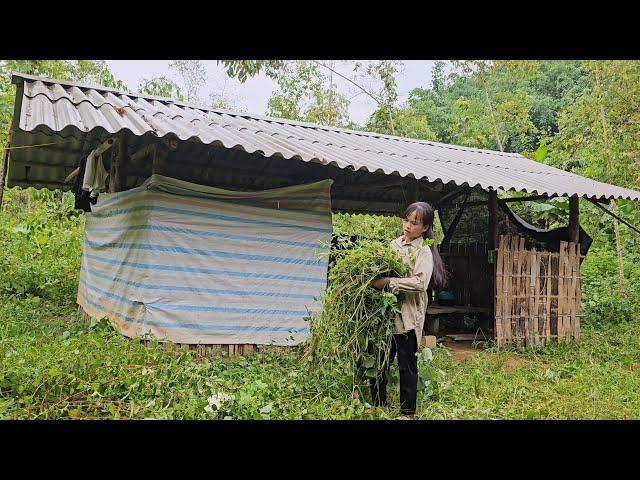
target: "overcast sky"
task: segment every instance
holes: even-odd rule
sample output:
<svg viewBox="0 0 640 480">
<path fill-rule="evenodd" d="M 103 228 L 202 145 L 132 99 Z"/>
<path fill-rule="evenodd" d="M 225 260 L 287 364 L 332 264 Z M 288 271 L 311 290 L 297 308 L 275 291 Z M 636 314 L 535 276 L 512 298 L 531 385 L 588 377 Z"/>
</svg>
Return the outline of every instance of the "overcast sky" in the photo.
<svg viewBox="0 0 640 480">
<path fill-rule="evenodd" d="M 201 93 L 202 98 L 208 98 L 210 93 L 222 93 L 231 100 L 234 105 L 250 113 L 266 115 L 267 107 L 267 102 L 273 91 L 277 89 L 275 82 L 263 75 L 251 78 L 243 84 L 236 80 L 229 79 L 225 73 L 223 67 L 218 65 L 216 61 L 204 61 L 208 77 L 206 86 Z M 143 79 L 163 75 L 179 83 L 179 78 L 175 72 L 169 69 L 170 60 L 106 60 L 109 67 L 116 78 L 125 82 L 130 89 L 136 90 Z M 435 61 L 412 61 L 403 61 L 404 67 L 397 77 L 397 85 L 400 103 L 404 102 L 413 88 L 420 87 L 428 87 L 431 80 L 431 70 Z M 352 97 L 349 109 L 351 119 L 362 126 L 376 106 L 373 100 L 338 78 L 334 78 L 340 91 Z M 335 68 L 349 77 L 351 69 L 347 64 Z"/>
</svg>

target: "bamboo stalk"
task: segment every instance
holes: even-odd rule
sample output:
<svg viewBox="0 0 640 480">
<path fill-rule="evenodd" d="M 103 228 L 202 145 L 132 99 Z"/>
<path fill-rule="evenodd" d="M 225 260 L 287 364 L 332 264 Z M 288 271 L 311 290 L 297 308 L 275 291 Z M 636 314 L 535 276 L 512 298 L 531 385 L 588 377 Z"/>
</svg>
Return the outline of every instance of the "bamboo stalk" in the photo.
<svg viewBox="0 0 640 480">
<path fill-rule="evenodd" d="M 503 287 L 504 275 L 503 271 L 505 242 L 505 236 L 500 236 L 498 249 L 496 257 L 496 262 L 495 266 L 496 278 L 494 288 L 495 292 L 494 296 L 495 300 L 494 308 L 495 328 L 494 326 L 497 344 L 501 345 L 503 337 L 503 313 L 502 306 L 504 298 L 503 293 Z"/>
<path fill-rule="evenodd" d="M 551 278 L 552 264 L 552 259 L 551 255 L 547 254 L 546 257 L 547 257 L 546 284 L 546 303 L 545 315 L 546 335 L 546 339 L 549 343 L 551 339 L 551 300 L 552 282 Z"/>
<path fill-rule="evenodd" d="M 565 303 L 566 299 L 565 274 L 565 270 L 567 250 L 567 242 L 561 241 L 560 244 L 560 255 L 558 268 L 558 332 L 559 340 L 566 341 Z"/>
<path fill-rule="evenodd" d="M 511 343 L 512 339 L 513 303 L 512 293 L 514 277 L 513 276 L 513 264 L 515 256 L 512 245 L 512 237 L 508 235 L 505 253 L 507 254 L 506 260 L 505 271 L 506 276 L 505 279 L 504 315 L 505 319 L 504 327 L 505 335 L 505 344 Z"/>
<path fill-rule="evenodd" d="M 539 298 L 539 258 L 535 249 L 532 251 L 531 270 L 531 297 L 530 301 L 532 321 L 534 334 L 533 339 L 534 343 L 539 343 L 539 322 L 538 318 Z"/>
<path fill-rule="evenodd" d="M 519 294 L 521 290 L 522 274 L 524 255 L 523 256 L 524 239 L 520 239 L 519 237 L 514 237 L 517 250 L 516 277 L 516 286 L 515 290 L 516 294 Z M 517 336 L 521 337 L 523 333 L 522 322 L 523 320 L 522 299 L 518 296 L 515 301 L 516 325 L 515 331 Z"/>
<path fill-rule="evenodd" d="M 569 336 L 571 341 L 575 340 L 575 284 L 573 276 L 573 270 L 575 262 L 575 247 L 576 243 L 571 242 L 568 246 L 568 263 L 566 272 L 567 274 L 567 281 L 568 285 L 567 292 L 568 318 L 570 327 L 569 332 Z"/>
<path fill-rule="evenodd" d="M 525 347 L 530 346 L 530 337 L 531 333 L 530 324 L 531 312 L 529 307 L 530 301 L 530 282 L 522 274 L 522 292 L 524 297 L 521 301 L 521 322 L 525 338 Z M 523 267 L 521 274 L 530 271 L 531 259 L 531 253 L 525 250 L 522 253 L 523 257 L 523 261 L 522 263 Z"/>
<path fill-rule="evenodd" d="M 580 246 L 578 243 L 576 246 L 576 250 L 578 254 L 576 258 L 575 265 L 574 275 L 576 280 L 576 291 L 575 295 L 576 307 L 576 319 L 575 323 L 576 327 L 576 335 L 575 337 L 576 341 L 580 341 L 581 334 L 580 330 L 581 306 L 581 276 L 579 275 L 580 271 Z"/>
</svg>

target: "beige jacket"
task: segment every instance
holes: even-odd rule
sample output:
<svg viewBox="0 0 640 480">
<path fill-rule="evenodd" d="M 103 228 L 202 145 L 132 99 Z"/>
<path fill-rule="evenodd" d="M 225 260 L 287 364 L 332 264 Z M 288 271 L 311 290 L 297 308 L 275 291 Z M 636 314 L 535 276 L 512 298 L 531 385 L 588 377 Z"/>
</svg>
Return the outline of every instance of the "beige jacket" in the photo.
<svg viewBox="0 0 640 480">
<path fill-rule="evenodd" d="M 394 324 L 394 333 L 406 333 L 414 329 L 419 346 L 422 335 L 427 305 L 427 297 L 426 290 L 430 281 L 433 270 L 433 259 L 431 249 L 427 246 L 422 246 L 423 238 L 419 237 L 406 245 L 402 244 L 403 236 L 391 241 L 389 246 L 400 253 L 405 263 L 410 267 L 407 277 L 391 279 L 388 286 L 391 292 L 398 296 L 401 312 L 396 316 Z"/>
</svg>

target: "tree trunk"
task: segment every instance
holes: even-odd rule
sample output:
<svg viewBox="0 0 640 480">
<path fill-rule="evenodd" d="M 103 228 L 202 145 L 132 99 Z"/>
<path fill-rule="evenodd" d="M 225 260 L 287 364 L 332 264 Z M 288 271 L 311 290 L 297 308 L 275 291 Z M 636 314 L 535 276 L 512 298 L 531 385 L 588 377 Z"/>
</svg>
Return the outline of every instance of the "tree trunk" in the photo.
<svg viewBox="0 0 640 480">
<path fill-rule="evenodd" d="M 623 298 L 627 298 L 624 281 L 624 266 L 623 261 L 621 241 L 619 229 L 619 222 L 614 217 L 613 221 L 614 223 L 614 227 L 616 242 L 616 246 L 618 265 L 619 281 L 620 293 Z M 611 199 L 610 203 L 613 213 L 619 216 L 619 212 L 615 200 Z"/>
<path fill-rule="evenodd" d="M 601 87 L 599 66 L 596 62 L 595 67 L 596 93 L 599 105 L 601 126 L 602 127 L 606 158 L 608 166 L 608 171 L 611 172 L 612 170 L 610 147 L 608 136 L 606 117 L 604 107 L 601 96 Z M 617 258 L 618 262 L 619 278 L 619 286 L 621 296 L 626 298 L 626 293 L 624 285 L 624 267 L 622 257 L 622 248 L 619 230 L 619 222 L 614 217 L 613 222 L 615 234 Z M 619 216 L 619 212 L 615 201 L 613 198 L 610 203 L 614 213 Z"/>
<path fill-rule="evenodd" d="M 489 95 L 487 82 L 485 76 L 484 78 L 484 74 L 482 81 L 486 100 L 490 113 L 491 120 L 494 131 L 498 144 L 500 151 L 504 151 L 502 140 L 500 136 L 492 105 Z"/>
</svg>

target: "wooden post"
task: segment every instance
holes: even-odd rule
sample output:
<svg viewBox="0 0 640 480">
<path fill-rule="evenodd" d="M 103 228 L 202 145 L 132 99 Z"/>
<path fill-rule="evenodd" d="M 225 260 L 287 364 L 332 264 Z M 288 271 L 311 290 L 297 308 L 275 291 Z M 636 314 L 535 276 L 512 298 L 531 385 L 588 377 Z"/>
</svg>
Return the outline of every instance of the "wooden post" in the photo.
<svg viewBox="0 0 640 480">
<path fill-rule="evenodd" d="M 109 192 L 112 193 L 126 190 L 126 159 L 125 159 L 127 150 L 126 145 L 126 139 L 123 132 L 118 137 L 112 147 L 112 152 L 109 176 Z"/>
<path fill-rule="evenodd" d="M 503 337 L 504 312 L 503 307 L 505 297 L 503 287 L 504 289 L 504 282 L 506 281 L 504 268 L 506 249 L 506 242 L 507 238 L 505 236 L 501 236 L 495 264 L 494 298 L 494 333 L 498 346 L 500 346 L 504 340 Z"/>
<path fill-rule="evenodd" d="M 497 258 L 498 242 L 497 207 L 497 192 L 494 190 L 489 190 L 489 197 L 488 208 L 489 212 L 488 225 L 487 259 L 487 261 L 493 264 L 495 273 L 499 272 L 496 262 Z M 496 291 L 497 276 L 494 274 L 490 281 L 493 283 L 493 290 Z M 503 308 L 495 303 L 496 295 L 494 295 L 494 318 L 497 312 L 497 308 Z M 498 323 L 496 318 L 496 329 L 499 323 L 503 324 L 505 320 L 503 316 Z M 505 245 L 500 239 L 500 245 L 503 249 Z M 501 340 L 504 341 L 503 337 L 498 340 L 499 345 Z M 502 282 L 506 281 L 503 277 Z"/>
<path fill-rule="evenodd" d="M 574 243 L 579 243 L 579 197 L 576 195 L 569 197 L 569 223 L 568 227 L 569 233 L 569 237 L 568 241 Z"/>
<path fill-rule="evenodd" d="M 497 212 L 498 208 L 497 201 L 497 192 L 494 190 L 489 190 L 489 199 L 488 208 L 489 212 L 488 239 L 488 246 L 489 250 L 493 250 L 497 249 L 498 245 L 498 229 Z"/>
<path fill-rule="evenodd" d="M 10 128 L 4 152 L 2 165 L 0 167 L 0 208 L 2 207 L 5 182 L 5 177 L 7 176 L 8 162 L 9 155 L 11 144 L 12 128 L 10 125 Z"/>
</svg>

